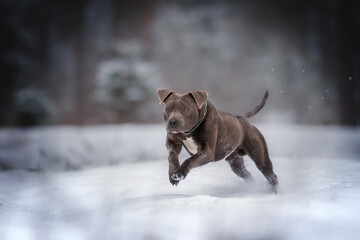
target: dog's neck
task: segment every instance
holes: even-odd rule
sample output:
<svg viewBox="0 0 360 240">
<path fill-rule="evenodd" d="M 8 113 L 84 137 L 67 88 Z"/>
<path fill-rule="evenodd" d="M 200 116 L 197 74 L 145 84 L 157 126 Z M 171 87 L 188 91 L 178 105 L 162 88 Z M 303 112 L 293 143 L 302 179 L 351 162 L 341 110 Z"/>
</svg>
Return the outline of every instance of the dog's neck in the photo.
<svg viewBox="0 0 360 240">
<path fill-rule="evenodd" d="M 205 106 L 204 111 L 202 115 L 202 116 L 199 121 L 190 131 L 184 132 L 185 135 L 189 135 L 195 130 L 196 130 L 203 121 L 207 113 L 207 102 L 205 102 Z"/>
</svg>

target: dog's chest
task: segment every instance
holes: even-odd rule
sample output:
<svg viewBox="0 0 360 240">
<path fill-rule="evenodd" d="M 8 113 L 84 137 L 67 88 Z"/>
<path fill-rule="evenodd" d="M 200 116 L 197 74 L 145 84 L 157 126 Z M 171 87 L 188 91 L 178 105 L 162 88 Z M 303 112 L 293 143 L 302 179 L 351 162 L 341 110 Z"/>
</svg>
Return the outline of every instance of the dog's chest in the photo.
<svg viewBox="0 0 360 240">
<path fill-rule="evenodd" d="M 192 154 L 196 154 L 198 151 L 198 147 L 193 138 L 189 137 L 191 138 L 185 138 L 187 139 L 183 140 L 183 145 L 186 147 L 187 151 L 191 153 Z"/>
</svg>

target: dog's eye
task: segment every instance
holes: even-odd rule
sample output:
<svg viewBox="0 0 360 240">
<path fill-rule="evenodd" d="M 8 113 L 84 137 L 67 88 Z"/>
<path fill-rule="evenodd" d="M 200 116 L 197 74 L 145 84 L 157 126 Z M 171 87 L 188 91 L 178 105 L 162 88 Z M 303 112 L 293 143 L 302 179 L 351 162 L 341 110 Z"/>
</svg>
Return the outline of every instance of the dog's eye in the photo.
<svg viewBox="0 0 360 240">
<path fill-rule="evenodd" d="M 183 108 L 183 112 L 185 113 L 189 111 L 189 108 L 185 106 Z"/>
<path fill-rule="evenodd" d="M 166 109 L 165 107 L 165 112 L 168 113 L 170 112 L 170 108 L 168 106 Z"/>
</svg>

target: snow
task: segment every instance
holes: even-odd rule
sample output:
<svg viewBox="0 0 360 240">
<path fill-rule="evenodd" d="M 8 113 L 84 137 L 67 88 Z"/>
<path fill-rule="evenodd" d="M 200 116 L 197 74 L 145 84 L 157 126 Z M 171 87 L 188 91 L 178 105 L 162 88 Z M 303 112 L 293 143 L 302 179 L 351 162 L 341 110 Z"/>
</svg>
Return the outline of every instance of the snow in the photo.
<svg viewBox="0 0 360 240">
<path fill-rule="evenodd" d="M 245 158 L 246 167 L 253 174 L 254 182 L 249 184 L 236 176 L 225 161 L 216 162 L 194 169 L 176 188 L 169 183 L 164 125 L 123 125 L 119 126 L 103 126 L 78 128 L 69 126 L 36 128 L 27 130 L 0 129 L 0 163 L 14 169 L 0 172 L 0 239 L 76 239 L 265 239 L 358 239 L 360 232 L 358 226 L 360 219 L 360 161 L 359 157 L 360 129 L 331 126 L 321 127 L 262 125 L 258 126 L 267 140 L 275 171 L 278 176 L 280 187 L 279 194 L 275 195 L 269 191 L 266 181 L 250 159 Z M 43 149 L 48 154 L 38 154 L 39 149 Z M 77 166 L 77 170 L 65 171 L 74 168 L 66 166 Z M 37 169 L 44 171 L 29 171 L 24 169 Z M 181 161 L 188 155 L 182 153 Z"/>
<path fill-rule="evenodd" d="M 159 159 L 166 156 L 166 152 L 153 150 L 164 145 L 165 141 L 166 133 L 161 125 L 124 125 L 120 126 L 107 125 L 103 126 L 85 127 L 81 128 L 72 126 L 49 127 L 35 128 L 26 130 L 16 129 L 4 129 L 0 130 L 0 166 L 4 164 L 6 168 L 18 168 L 34 170 L 74 170 L 79 169 L 85 166 L 94 166 L 114 164 L 125 162 L 132 162 Z"/>
</svg>

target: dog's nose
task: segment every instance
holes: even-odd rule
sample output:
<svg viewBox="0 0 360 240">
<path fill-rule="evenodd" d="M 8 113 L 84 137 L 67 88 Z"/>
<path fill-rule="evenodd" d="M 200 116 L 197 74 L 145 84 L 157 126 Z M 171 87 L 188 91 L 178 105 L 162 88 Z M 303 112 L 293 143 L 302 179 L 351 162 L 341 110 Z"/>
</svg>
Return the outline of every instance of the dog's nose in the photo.
<svg viewBox="0 0 360 240">
<path fill-rule="evenodd" d="M 177 126 L 178 126 L 178 120 L 174 118 L 173 118 L 171 119 L 170 119 L 168 123 L 169 127 L 173 128 Z"/>
</svg>

